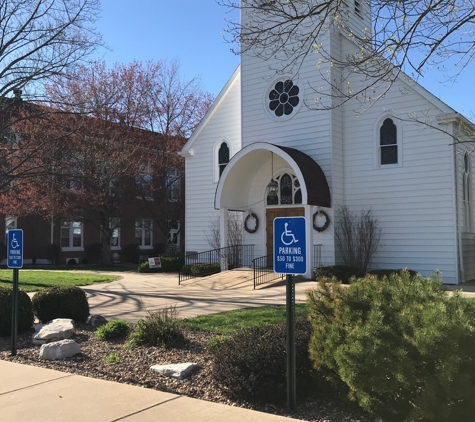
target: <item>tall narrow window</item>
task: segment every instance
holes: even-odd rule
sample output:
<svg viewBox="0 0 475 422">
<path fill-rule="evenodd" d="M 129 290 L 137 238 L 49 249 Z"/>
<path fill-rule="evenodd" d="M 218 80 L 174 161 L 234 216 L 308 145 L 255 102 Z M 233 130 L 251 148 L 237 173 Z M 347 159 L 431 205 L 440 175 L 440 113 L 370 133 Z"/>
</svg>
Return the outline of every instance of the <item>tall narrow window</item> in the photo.
<svg viewBox="0 0 475 422">
<path fill-rule="evenodd" d="M 225 168 L 229 161 L 229 157 L 230 153 L 229 148 L 226 142 L 223 142 L 220 147 L 218 153 L 218 158 L 219 176 L 221 177 L 222 174 Z"/>
<path fill-rule="evenodd" d="M 398 164 L 398 156 L 397 133 L 397 128 L 392 119 L 386 118 L 380 128 L 380 165 Z"/>
<path fill-rule="evenodd" d="M 170 229 L 168 237 L 168 249 L 171 250 L 178 250 L 180 246 L 180 222 L 178 221 L 172 221 L 170 225 Z"/>
<path fill-rule="evenodd" d="M 464 225 L 466 231 L 472 231 L 472 222 L 471 189 L 471 174 L 470 155 L 467 151 L 463 157 L 463 190 L 462 197 L 463 195 L 464 217 Z"/>
<path fill-rule="evenodd" d="M 180 201 L 181 197 L 181 180 L 180 171 L 174 168 L 170 168 L 167 170 L 166 187 L 166 192 L 167 200 L 172 202 L 176 202 Z"/>
<path fill-rule="evenodd" d="M 152 178 L 151 169 L 148 164 L 141 163 L 138 167 L 138 171 L 136 177 L 136 185 L 138 190 L 139 196 L 144 198 L 147 200 L 153 200 L 152 183 Z"/>
<path fill-rule="evenodd" d="M 148 249 L 152 248 L 152 220 L 148 219 L 140 219 L 135 221 L 135 242 L 140 248 L 144 249 Z"/>
</svg>

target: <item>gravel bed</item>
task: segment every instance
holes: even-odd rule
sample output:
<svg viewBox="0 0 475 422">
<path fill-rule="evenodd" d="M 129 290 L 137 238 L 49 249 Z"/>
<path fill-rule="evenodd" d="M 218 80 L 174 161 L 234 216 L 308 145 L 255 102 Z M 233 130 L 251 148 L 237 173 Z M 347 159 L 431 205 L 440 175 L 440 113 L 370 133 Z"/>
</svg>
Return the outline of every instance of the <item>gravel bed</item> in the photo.
<svg viewBox="0 0 475 422">
<path fill-rule="evenodd" d="M 54 361 L 39 360 L 39 347 L 32 344 L 31 337 L 32 333 L 19 334 L 17 353 L 16 357 L 10 356 L 11 346 L 10 338 L 0 338 L 0 359 L 12 362 L 37 366 L 90 377 L 154 389 L 234 406 L 238 406 L 308 421 L 321 422 L 367 422 L 372 421 L 367 415 L 357 409 L 351 409 L 346 405 L 328 400 L 312 399 L 298 400 L 296 411 L 291 412 L 285 407 L 277 407 L 273 405 L 255 405 L 247 403 L 239 403 L 228 399 L 221 388 L 214 381 L 212 375 L 212 355 L 206 352 L 203 345 L 213 336 L 209 333 L 195 332 L 186 332 L 186 344 L 179 348 L 172 349 L 144 346 L 128 349 L 124 348 L 124 340 L 111 342 L 99 341 L 94 334 L 95 329 L 86 324 L 76 324 L 76 332 L 73 338 L 81 348 L 81 353 L 71 358 Z M 195 371 L 189 379 L 181 380 L 170 378 L 154 373 L 150 369 L 151 365 L 162 364 L 183 363 L 192 362 L 199 364 L 199 369 Z M 113 364 L 106 363 L 104 358 L 112 353 L 116 353 L 122 362 Z"/>
</svg>

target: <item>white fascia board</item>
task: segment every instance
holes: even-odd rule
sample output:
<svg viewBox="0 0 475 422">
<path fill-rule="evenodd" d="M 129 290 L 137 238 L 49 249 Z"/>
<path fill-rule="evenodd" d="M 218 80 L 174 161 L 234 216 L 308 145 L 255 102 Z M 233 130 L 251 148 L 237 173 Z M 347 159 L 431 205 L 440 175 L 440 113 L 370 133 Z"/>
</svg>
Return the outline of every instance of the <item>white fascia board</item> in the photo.
<svg viewBox="0 0 475 422">
<path fill-rule="evenodd" d="M 240 74 L 240 64 L 234 72 L 215 100 L 189 139 L 178 154 L 186 157 L 192 146 L 202 131 L 206 126 L 208 122 L 212 117 L 219 106 L 230 90 L 232 86 L 236 83 Z"/>
</svg>

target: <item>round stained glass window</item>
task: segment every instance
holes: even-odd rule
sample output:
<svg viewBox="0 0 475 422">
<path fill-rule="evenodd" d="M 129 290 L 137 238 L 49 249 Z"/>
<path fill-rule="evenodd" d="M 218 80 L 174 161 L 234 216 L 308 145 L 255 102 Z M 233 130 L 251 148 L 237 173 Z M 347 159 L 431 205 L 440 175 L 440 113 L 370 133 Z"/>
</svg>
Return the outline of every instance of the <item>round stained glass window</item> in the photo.
<svg viewBox="0 0 475 422">
<path fill-rule="evenodd" d="M 297 107 L 300 101 L 299 96 L 300 88 L 290 80 L 283 81 L 278 81 L 270 91 L 269 94 L 269 109 L 278 117 L 287 116 L 291 115 L 295 107 Z"/>
</svg>

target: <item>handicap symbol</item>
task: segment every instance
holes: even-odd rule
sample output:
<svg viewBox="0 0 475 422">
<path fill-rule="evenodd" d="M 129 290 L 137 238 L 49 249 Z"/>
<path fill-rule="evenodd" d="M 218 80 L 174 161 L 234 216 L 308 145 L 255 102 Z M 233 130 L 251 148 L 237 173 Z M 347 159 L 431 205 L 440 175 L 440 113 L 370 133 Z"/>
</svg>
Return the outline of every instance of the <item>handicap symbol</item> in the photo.
<svg viewBox="0 0 475 422">
<path fill-rule="evenodd" d="M 284 231 L 281 236 L 281 240 L 284 245 L 288 246 L 294 243 L 298 243 L 298 239 L 296 239 L 293 233 L 289 230 L 288 229 L 288 223 L 284 223 L 284 227 L 285 227 Z M 284 239 L 285 237 L 287 240 L 286 242 Z"/>
<path fill-rule="evenodd" d="M 20 245 L 17 240 L 14 233 L 12 235 L 11 247 L 14 249 L 18 248 L 19 246 L 20 248 Z"/>
</svg>

